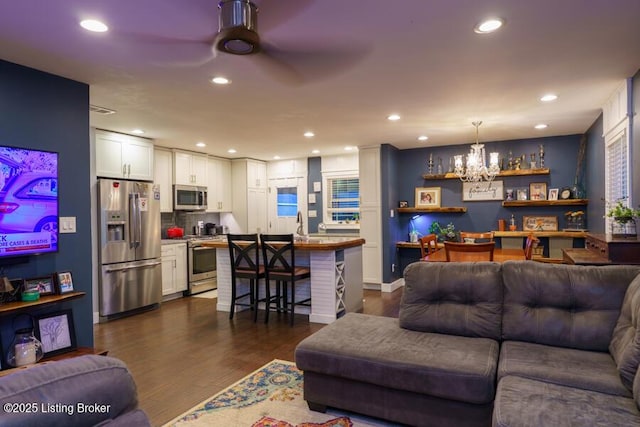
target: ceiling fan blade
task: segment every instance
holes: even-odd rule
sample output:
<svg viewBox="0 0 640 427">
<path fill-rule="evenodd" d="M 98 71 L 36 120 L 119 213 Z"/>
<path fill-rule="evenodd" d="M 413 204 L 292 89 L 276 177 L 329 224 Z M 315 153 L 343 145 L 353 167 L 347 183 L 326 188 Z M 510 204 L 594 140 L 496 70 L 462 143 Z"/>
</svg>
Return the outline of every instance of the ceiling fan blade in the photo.
<svg viewBox="0 0 640 427">
<path fill-rule="evenodd" d="M 259 10 L 259 21 L 258 30 L 259 32 L 271 30 L 285 23 L 299 14 L 309 7 L 315 0 L 253 0 Z"/>
<path fill-rule="evenodd" d="M 283 72 L 281 80 L 287 81 L 291 84 L 306 84 L 337 76 L 347 71 L 366 57 L 371 51 L 369 45 L 355 41 L 348 44 L 332 45 L 316 42 L 298 42 L 286 46 L 261 43 L 261 52 L 257 55 L 267 59 L 272 64 L 277 64 L 280 69 L 272 69 L 277 73 Z"/>
</svg>

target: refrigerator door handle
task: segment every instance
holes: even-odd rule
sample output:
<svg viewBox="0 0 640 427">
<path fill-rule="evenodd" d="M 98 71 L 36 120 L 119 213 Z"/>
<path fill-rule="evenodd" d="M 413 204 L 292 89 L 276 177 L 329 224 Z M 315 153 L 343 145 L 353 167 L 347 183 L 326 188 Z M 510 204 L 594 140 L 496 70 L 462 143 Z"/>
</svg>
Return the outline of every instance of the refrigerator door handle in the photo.
<svg viewBox="0 0 640 427">
<path fill-rule="evenodd" d="M 140 194 L 136 192 L 134 196 L 135 202 L 136 227 L 136 236 L 135 241 L 136 247 L 141 247 L 142 231 L 142 223 L 140 203 Z"/>
<path fill-rule="evenodd" d="M 136 215 L 135 200 L 135 194 L 130 193 L 129 196 L 129 244 L 131 248 L 136 248 L 136 234 L 138 226 L 138 216 Z"/>
<path fill-rule="evenodd" d="M 151 267 L 156 266 L 161 264 L 161 261 L 151 261 L 149 262 L 141 263 L 137 263 L 133 265 L 129 264 L 124 266 L 118 267 L 110 267 L 105 269 L 104 271 L 108 273 L 116 272 L 120 271 L 125 272 L 131 269 Z"/>
</svg>

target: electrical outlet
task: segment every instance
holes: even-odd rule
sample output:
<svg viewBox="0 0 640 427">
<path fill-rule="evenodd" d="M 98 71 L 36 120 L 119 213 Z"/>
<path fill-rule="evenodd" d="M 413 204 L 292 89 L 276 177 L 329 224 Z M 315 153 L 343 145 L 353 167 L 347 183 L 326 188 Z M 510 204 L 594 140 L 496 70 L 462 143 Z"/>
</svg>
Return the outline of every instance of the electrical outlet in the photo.
<svg viewBox="0 0 640 427">
<path fill-rule="evenodd" d="M 390 212 L 390 217 L 393 218 L 395 214 L 395 213 L 394 209 L 391 209 Z"/>
</svg>

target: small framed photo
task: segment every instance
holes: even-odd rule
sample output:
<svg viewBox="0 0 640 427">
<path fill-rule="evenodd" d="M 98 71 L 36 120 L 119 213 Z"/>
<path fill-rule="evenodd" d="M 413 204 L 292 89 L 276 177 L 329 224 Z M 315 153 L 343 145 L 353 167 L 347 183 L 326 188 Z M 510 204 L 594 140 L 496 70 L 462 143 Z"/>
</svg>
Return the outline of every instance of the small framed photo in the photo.
<svg viewBox="0 0 640 427">
<path fill-rule="evenodd" d="M 74 286 L 71 272 L 69 270 L 65 272 L 58 272 L 56 276 L 57 276 L 57 285 L 59 294 L 63 294 L 75 291 L 74 290 Z"/>
<path fill-rule="evenodd" d="M 397 207 L 402 208 L 407 208 L 408 206 L 408 201 L 399 201 L 399 206 Z"/>
<path fill-rule="evenodd" d="M 524 200 L 528 200 L 528 192 L 526 188 L 522 188 L 517 190 L 517 200 L 519 201 Z"/>
<path fill-rule="evenodd" d="M 552 216 L 538 215 L 536 216 L 523 216 L 523 231 L 558 231 L 558 221 L 557 216 Z"/>
<path fill-rule="evenodd" d="M 548 201 L 549 200 L 558 200 L 559 190 L 558 188 L 551 188 L 553 189 L 549 189 Z"/>
<path fill-rule="evenodd" d="M 77 348 L 76 341 L 72 310 L 69 309 L 37 316 L 35 320 L 35 331 L 36 337 L 42 342 L 44 356 L 51 356 L 75 350 Z"/>
<path fill-rule="evenodd" d="M 530 200 L 546 200 L 547 196 L 547 183 L 529 183 L 529 192 Z"/>
<path fill-rule="evenodd" d="M 51 276 L 46 276 L 34 278 L 25 279 L 23 286 L 23 291 L 31 291 L 38 290 L 41 296 L 50 295 L 55 294 L 55 287 L 54 283 L 53 276 L 49 275 Z"/>
<path fill-rule="evenodd" d="M 440 202 L 441 195 L 441 187 L 417 187 L 415 190 L 415 208 L 426 207 L 441 207 L 441 200 Z"/>
</svg>

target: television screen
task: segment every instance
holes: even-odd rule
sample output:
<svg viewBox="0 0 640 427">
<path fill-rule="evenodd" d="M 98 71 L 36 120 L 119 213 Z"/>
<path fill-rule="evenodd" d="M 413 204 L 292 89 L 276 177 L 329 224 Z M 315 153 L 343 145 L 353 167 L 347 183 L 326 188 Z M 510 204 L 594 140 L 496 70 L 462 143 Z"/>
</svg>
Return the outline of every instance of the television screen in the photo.
<svg viewBox="0 0 640 427">
<path fill-rule="evenodd" d="M 12 147 L 0 146 L 0 257 L 21 256 L 58 251 L 58 153 Z"/>
</svg>

